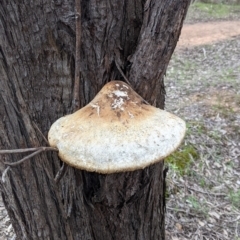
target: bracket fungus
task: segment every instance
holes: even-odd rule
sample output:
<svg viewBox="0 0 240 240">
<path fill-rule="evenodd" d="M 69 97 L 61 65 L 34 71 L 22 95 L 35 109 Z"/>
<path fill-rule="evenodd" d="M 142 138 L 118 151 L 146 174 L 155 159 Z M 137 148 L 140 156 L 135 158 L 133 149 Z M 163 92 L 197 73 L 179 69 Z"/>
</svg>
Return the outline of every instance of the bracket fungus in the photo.
<svg viewBox="0 0 240 240">
<path fill-rule="evenodd" d="M 186 129 L 184 121 L 178 117 L 170 113 L 147 104 L 130 86 L 121 81 L 112 81 L 107 83 L 90 103 L 81 109 L 72 114 L 62 117 L 55 122 L 51 127 L 48 134 L 48 139 L 51 146 L 59 149 L 59 157 L 66 163 L 76 168 L 84 170 L 106 174 L 142 169 L 161 160 L 173 152 L 180 144 L 185 134 Z"/>
</svg>

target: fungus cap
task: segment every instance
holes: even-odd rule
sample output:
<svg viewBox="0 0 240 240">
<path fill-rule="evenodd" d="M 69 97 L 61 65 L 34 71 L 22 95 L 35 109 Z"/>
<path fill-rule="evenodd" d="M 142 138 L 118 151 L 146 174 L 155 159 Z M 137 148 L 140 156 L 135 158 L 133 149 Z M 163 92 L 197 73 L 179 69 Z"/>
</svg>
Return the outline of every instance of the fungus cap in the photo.
<svg viewBox="0 0 240 240">
<path fill-rule="evenodd" d="M 144 100 L 126 83 L 119 81 L 111 81 L 102 88 L 102 89 L 90 103 L 81 109 L 72 114 L 59 118 L 51 127 L 48 134 L 49 143 L 53 147 L 57 147 L 59 151 L 59 157 L 66 163 L 76 168 L 84 170 L 106 174 L 125 171 L 131 171 L 144 168 L 163 159 L 174 151 L 180 144 L 185 134 L 186 129 L 184 121 L 178 117 L 165 111 L 146 104 Z"/>
</svg>

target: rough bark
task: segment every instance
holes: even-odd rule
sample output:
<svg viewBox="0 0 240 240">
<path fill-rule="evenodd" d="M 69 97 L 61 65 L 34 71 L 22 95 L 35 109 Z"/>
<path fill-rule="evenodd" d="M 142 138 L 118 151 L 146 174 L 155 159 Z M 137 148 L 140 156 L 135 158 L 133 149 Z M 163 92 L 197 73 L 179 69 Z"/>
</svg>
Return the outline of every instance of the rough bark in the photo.
<svg viewBox="0 0 240 240">
<path fill-rule="evenodd" d="M 139 171 L 107 175 L 86 172 L 69 168 L 58 186 L 54 181 L 54 177 L 61 165 L 56 153 L 43 153 L 11 169 L 4 179 L 0 180 L 2 196 L 10 217 L 18 239 L 94 239 L 98 240 L 119 239 L 164 239 L 164 191 L 163 162 Z M 0 0 L 0 149 L 10 149 L 43 146 L 45 144 L 35 125 L 46 135 L 50 126 L 57 118 L 72 112 L 73 88 L 74 84 L 75 36 L 74 0 L 35 1 L 25 0 Z M 116 61 L 129 79 L 134 89 L 149 102 L 161 108 L 164 107 L 164 89 L 163 78 L 169 61 L 178 39 L 182 25 L 190 0 L 120 0 L 99 1 L 93 0 L 82 0 L 82 31 L 80 101 L 81 107 L 88 103 L 96 94 L 104 84 L 112 79 L 123 79 L 116 66 Z M 3 161 L 15 162 L 23 156 L 22 154 L 0 156 L 0 173 L 4 171 L 5 167 Z"/>
</svg>

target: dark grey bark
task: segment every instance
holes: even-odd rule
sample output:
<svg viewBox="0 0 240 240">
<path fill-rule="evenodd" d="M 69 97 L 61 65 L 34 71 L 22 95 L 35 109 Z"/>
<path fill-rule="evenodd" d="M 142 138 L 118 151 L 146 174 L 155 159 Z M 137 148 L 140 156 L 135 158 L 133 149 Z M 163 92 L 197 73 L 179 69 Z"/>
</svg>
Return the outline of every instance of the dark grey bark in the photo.
<svg viewBox="0 0 240 240">
<path fill-rule="evenodd" d="M 164 191 L 163 162 L 139 171 L 106 175 L 85 172 L 70 168 L 57 186 L 53 179 L 62 164 L 55 152 L 41 154 L 10 170 L 5 178 L 5 182 L 0 181 L 2 195 L 18 239 L 94 239 L 98 240 L 119 239 L 164 239 Z M 73 99 L 75 48 L 75 36 L 74 1 L 58 0 L 51 1 L 39 0 L 0 0 L 0 149 L 10 149 L 43 146 L 45 142 L 36 129 L 35 124 L 46 135 L 51 125 L 56 119 L 73 111 L 72 99 Z M 164 86 L 163 79 L 168 63 L 176 45 L 190 0 L 149 0 L 145 1 L 135 0 L 114 0 L 106 1 L 82 0 L 82 35 L 80 97 L 80 107 L 84 106 L 93 98 L 103 85 L 112 79 L 123 79 L 116 66 L 116 62 L 120 65 L 135 90 L 150 103 L 162 108 L 164 107 Z M 1 156 L 0 169 L 1 175 L 5 168 L 3 161 L 15 162 L 23 156 L 22 154 Z"/>
</svg>

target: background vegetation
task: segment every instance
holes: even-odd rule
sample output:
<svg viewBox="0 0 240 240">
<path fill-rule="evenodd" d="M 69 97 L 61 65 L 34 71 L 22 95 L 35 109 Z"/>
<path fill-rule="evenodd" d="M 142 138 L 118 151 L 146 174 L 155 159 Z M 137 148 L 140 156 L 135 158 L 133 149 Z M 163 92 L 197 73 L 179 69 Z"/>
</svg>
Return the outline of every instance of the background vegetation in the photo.
<svg viewBox="0 0 240 240">
<path fill-rule="evenodd" d="M 169 168 L 167 186 L 167 208 L 166 231 L 168 239 L 175 240 L 191 239 L 240 240 L 240 234 L 240 114 L 240 35 L 221 41 L 207 45 L 189 46 L 187 48 L 177 48 L 169 65 L 165 81 L 167 89 L 166 109 L 173 112 L 186 120 L 188 129 L 184 143 L 179 150 L 165 160 Z M 204 22 L 208 24 L 229 20 L 240 20 L 240 6 L 221 3 L 206 3 L 206 1 L 198 1 L 192 4 L 185 22 L 192 24 L 192 31 L 197 30 L 195 23 Z"/>
</svg>

